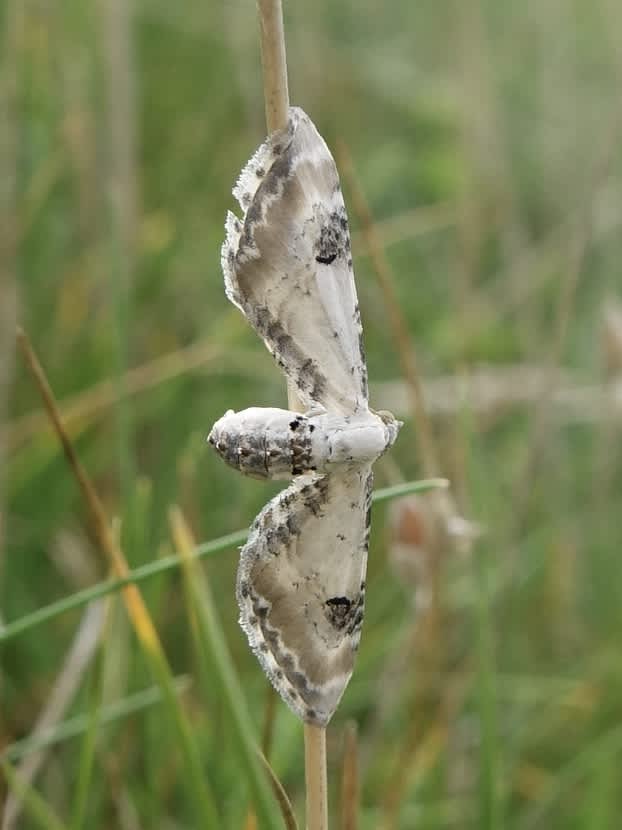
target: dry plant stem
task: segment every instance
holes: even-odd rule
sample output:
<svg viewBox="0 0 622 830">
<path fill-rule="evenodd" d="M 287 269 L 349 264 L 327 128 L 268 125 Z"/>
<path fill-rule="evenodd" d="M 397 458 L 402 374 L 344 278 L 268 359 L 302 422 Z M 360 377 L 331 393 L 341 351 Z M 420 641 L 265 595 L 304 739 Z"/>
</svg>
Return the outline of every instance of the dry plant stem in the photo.
<svg viewBox="0 0 622 830">
<path fill-rule="evenodd" d="M 270 683 L 267 688 L 263 727 L 262 731 L 261 750 L 261 754 L 262 761 L 269 771 L 272 782 L 275 777 L 269 763 L 270 752 L 272 744 L 274 731 L 274 721 L 276 712 L 277 694 L 273 686 Z M 257 826 L 257 819 L 251 806 L 248 810 L 245 821 L 244 830 L 256 830 Z M 282 803 L 281 794 L 282 786 L 277 778 L 278 788 L 273 787 L 280 804 Z"/>
<path fill-rule="evenodd" d="M 266 122 L 268 133 L 284 128 L 287 124 L 289 101 L 285 43 L 281 0 L 258 0 L 258 14 L 259 18 L 265 106 Z"/>
<path fill-rule="evenodd" d="M 276 705 L 278 700 L 278 696 L 274 687 L 270 684 L 267 689 L 261 745 L 262 751 L 266 759 L 270 758 L 274 735 L 274 731 L 276 710 Z"/>
<path fill-rule="evenodd" d="M 273 686 L 269 684 L 266 691 L 266 701 L 264 715 L 264 721 L 262 730 L 261 753 L 260 753 L 262 761 L 267 768 L 270 774 L 271 780 L 275 778 L 274 773 L 270 766 L 269 761 L 274 734 L 274 725 L 278 696 Z M 257 826 L 257 819 L 251 806 L 248 810 L 245 821 L 244 830 L 256 830 Z M 279 790 L 275 788 L 274 790 L 278 800 L 281 804 L 281 794 Z M 282 787 L 277 778 L 278 787 L 282 790 Z"/>
<path fill-rule="evenodd" d="M 535 490 L 529 485 L 535 478 L 538 467 L 548 455 L 546 451 L 551 418 L 552 402 L 558 387 L 558 368 L 562 358 L 575 308 L 575 301 L 586 254 L 592 238 L 593 229 L 594 197 L 603 181 L 607 178 L 617 150 L 622 123 L 622 110 L 617 110 L 614 114 L 605 144 L 589 171 L 583 207 L 569 245 L 569 254 L 565 273 L 561 282 L 556 306 L 552 341 L 548 358 L 549 382 L 543 385 L 541 399 L 533 419 L 528 454 L 516 491 L 514 533 L 519 535 Z"/>
<path fill-rule="evenodd" d="M 429 419 L 421 377 L 418 369 L 415 350 L 396 293 L 393 273 L 377 232 L 369 206 L 355 173 L 350 153 L 344 143 L 340 141 L 339 152 L 341 168 L 350 190 L 353 206 L 361 224 L 361 231 L 366 241 L 367 249 L 383 295 L 397 352 L 399 357 L 409 396 L 411 410 L 416 428 L 415 432 L 419 456 L 426 476 L 439 475 L 440 464 L 432 427 Z M 441 563 L 439 558 L 434 563 L 430 576 L 431 603 L 426 615 L 426 628 L 429 635 L 426 640 L 421 640 L 422 652 L 418 657 L 428 659 L 433 655 L 436 660 L 443 651 L 439 646 L 441 609 L 440 596 L 441 574 Z M 435 497 L 439 515 L 439 530 L 444 530 L 450 517 L 455 512 L 450 494 L 438 492 Z"/>
<path fill-rule="evenodd" d="M 495 418 L 507 410 L 539 399 L 546 374 L 551 369 L 529 364 L 501 367 L 483 367 L 470 371 L 464 379 L 451 374 L 424 381 L 423 388 L 428 414 L 435 416 L 454 415 L 467 406 L 479 416 Z M 59 402 L 63 424 L 73 436 L 110 409 L 124 396 L 138 395 L 185 374 L 214 365 L 223 353 L 223 348 L 204 340 L 154 359 L 127 371 L 120 389 L 117 377 L 104 379 L 82 392 Z M 571 421 L 602 421 L 616 409 L 617 396 L 615 381 L 608 384 L 581 385 L 579 376 L 559 368 L 555 381 L 552 401 L 561 418 Z M 8 452 L 13 453 L 36 436 L 43 436 L 51 426 L 45 410 L 37 409 L 18 417 L 7 426 L 5 433 L 0 427 L 0 442 L 5 441 Z M 384 406 L 398 415 L 407 413 L 410 406 L 410 392 L 405 382 L 386 380 L 371 387 Z M 248 369 L 250 356 L 243 352 L 239 358 Z M 382 461 L 385 466 L 393 463 L 386 455 Z M 393 483 L 403 480 L 400 474 Z"/>
<path fill-rule="evenodd" d="M 137 219 L 138 221 L 135 177 L 136 117 L 135 72 L 133 61 L 132 13 L 134 4 L 129 0 L 108 0 L 100 4 L 102 55 L 102 76 L 106 99 L 107 152 L 105 158 L 104 204 L 107 223 L 105 242 L 108 257 L 107 272 L 110 291 L 110 308 L 115 354 L 115 365 L 120 389 L 128 367 L 131 344 L 132 286 L 135 258 Z M 134 525 L 134 493 L 131 482 L 135 475 L 135 454 L 132 413 L 127 395 L 123 394 L 114 414 L 117 449 L 117 467 L 122 498 L 129 507 L 126 520 L 130 540 L 137 531 Z"/>
<path fill-rule="evenodd" d="M 448 724 L 439 720 L 427 726 L 423 732 L 413 736 L 416 740 L 416 745 L 411 746 L 406 765 L 400 769 L 399 775 L 392 781 L 384 811 L 384 822 L 381 826 L 381 830 L 396 830 L 400 827 L 399 818 L 403 803 L 409 790 L 414 788 L 413 779 L 419 779 L 433 768 L 446 746 L 448 735 Z"/>
<path fill-rule="evenodd" d="M 131 28 L 132 4 L 126 0 L 109 0 L 101 6 L 102 18 L 102 36 L 104 53 L 109 135 L 109 149 L 107 177 L 112 218 L 121 248 L 123 263 L 124 279 L 129 280 L 132 268 L 132 255 L 137 217 L 135 175 L 135 129 L 136 117 L 134 71 L 132 55 Z"/>
<path fill-rule="evenodd" d="M 307 830 L 327 830 L 328 826 L 327 782 L 326 771 L 326 728 L 304 723 L 305 751 L 306 812 Z"/>
<path fill-rule="evenodd" d="M 381 242 L 377 234 L 369 206 L 355 174 L 350 154 L 344 143 L 339 143 L 339 156 L 342 172 L 350 190 L 353 206 L 361 224 L 361 231 L 384 297 L 390 321 L 390 328 L 393 334 L 403 373 L 408 385 L 414 418 L 417 426 L 416 436 L 425 476 L 431 476 L 439 474 L 439 464 L 432 429 L 427 413 L 422 385 L 418 369 L 414 348 L 394 288 L 395 281 Z"/>
<path fill-rule="evenodd" d="M 557 423 L 604 423 L 613 416 L 617 420 L 622 412 L 622 379 L 614 379 L 607 384 L 584 384 L 581 374 L 560 368 L 553 372 L 549 367 L 526 364 L 499 368 L 483 366 L 470 372 L 464 379 L 456 375 L 440 376 L 425 383 L 426 400 L 430 414 L 441 417 L 455 416 L 466 408 L 479 419 L 481 428 L 488 429 L 511 411 L 540 402 L 545 384 L 553 385 L 550 400 Z M 408 389 L 402 380 L 380 382 L 371 387 L 376 396 L 389 409 L 397 415 L 407 413 L 409 404 Z"/>
<path fill-rule="evenodd" d="M 61 671 L 47 699 L 46 704 L 30 734 L 30 738 L 35 740 L 48 732 L 60 723 L 74 698 L 85 671 L 91 661 L 100 638 L 105 618 L 103 600 L 89 604 L 84 614 L 77 633 L 68 653 Z M 16 771 L 27 786 L 31 786 L 38 772 L 49 753 L 49 748 L 28 756 Z M 3 815 L 2 830 L 11 830 L 16 827 L 21 811 L 22 801 L 14 794 L 9 794 Z"/>
<path fill-rule="evenodd" d="M 286 830 L 298 830 L 298 825 L 292 807 L 291 803 L 281 783 L 267 759 L 263 753 L 259 750 L 258 754 L 261 762 L 269 778 L 274 795 L 279 805 Z"/>
<path fill-rule="evenodd" d="M 19 55 L 24 28 L 24 4 L 17 0 L 5 3 L 4 24 L 0 46 L 0 425 L 7 417 L 9 388 L 13 371 L 14 345 L 13 332 L 17 317 L 16 240 L 18 230 L 15 218 L 18 214 L 16 200 L 16 180 L 18 137 L 18 77 Z M 0 434 L 0 581 L 2 574 L 4 526 L 4 486 L 6 442 Z"/>
<path fill-rule="evenodd" d="M 199 814 L 214 827 L 219 826 L 220 820 L 209 784 L 202 768 L 196 746 L 193 742 L 189 726 L 181 710 L 174 707 L 172 675 L 160 640 L 149 612 L 136 585 L 128 583 L 121 589 L 127 613 L 136 634 L 155 674 L 161 684 L 163 693 L 168 696 L 187 766 L 188 776 L 192 783 L 189 789 Z M 46 409 L 61 443 L 68 463 L 79 485 L 91 516 L 95 536 L 115 576 L 127 579 L 130 573 L 128 564 L 109 524 L 101 501 L 86 471 L 79 460 L 66 431 L 49 383 L 25 332 L 18 328 L 17 341 L 27 366 L 35 381 L 43 400 Z"/>
<path fill-rule="evenodd" d="M 357 729 L 355 722 L 351 722 L 346 725 L 344 740 L 344 750 L 341 789 L 341 830 L 357 830 L 358 824 L 359 782 Z"/>
<path fill-rule="evenodd" d="M 458 217 L 455 204 L 446 202 L 429 205 L 424 205 L 396 214 L 385 219 L 375 222 L 376 234 L 383 249 L 385 249 L 402 242 L 426 236 L 437 231 L 453 227 L 457 223 Z M 365 235 L 360 231 L 356 231 L 351 234 L 351 241 L 352 249 L 356 251 L 359 258 L 371 255 L 367 247 L 367 241 Z"/>
<path fill-rule="evenodd" d="M 128 576 L 129 570 L 126 560 L 115 539 L 105 514 L 103 506 L 95 489 L 79 459 L 66 433 L 53 393 L 37 357 L 25 332 L 18 328 L 17 339 L 20 350 L 41 394 L 46 409 L 61 443 L 67 460 L 79 484 L 91 515 L 95 535 L 112 568 L 114 574 L 122 578 Z M 122 589 L 128 613 L 140 635 L 153 652 L 163 657 L 162 647 L 141 595 L 135 585 L 127 584 Z"/>
<path fill-rule="evenodd" d="M 449 727 L 461 709 L 471 684 L 471 669 L 465 666 L 444 688 L 436 710 L 432 717 L 424 725 L 421 718 L 413 718 L 410 729 L 396 755 L 393 774 L 384 799 L 382 830 L 398 830 L 401 806 L 404 802 L 407 790 L 413 787 L 415 780 L 419 779 L 436 764 L 441 754 L 446 747 L 449 736 Z M 425 678 L 425 685 L 430 689 L 438 688 L 437 678 Z"/>
<path fill-rule="evenodd" d="M 181 375 L 212 363 L 222 355 L 222 348 L 213 344 L 206 339 L 190 346 L 173 351 L 127 371 L 123 376 L 120 384 L 118 377 L 104 379 L 83 392 L 61 402 L 63 424 L 67 427 L 78 421 L 86 421 L 96 417 L 125 398 L 138 394 Z M 8 449 L 13 451 L 37 434 L 45 431 L 50 423 L 45 411 L 35 410 L 26 414 L 15 420 L 7 430 Z"/>
<path fill-rule="evenodd" d="M 258 0 L 265 105 L 267 129 L 269 133 L 286 127 L 289 102 L 286 61 L 286 57 L 281 0 Z M 328 822 L 326 759 L 326 738 L 325 729 L 304 724 L 306 793 L 307 830 L 327 830 Z M 301 406 L 292 387 L 288 384 L 288 404 L 291 409 L 300 410 Z"/>
</svg>

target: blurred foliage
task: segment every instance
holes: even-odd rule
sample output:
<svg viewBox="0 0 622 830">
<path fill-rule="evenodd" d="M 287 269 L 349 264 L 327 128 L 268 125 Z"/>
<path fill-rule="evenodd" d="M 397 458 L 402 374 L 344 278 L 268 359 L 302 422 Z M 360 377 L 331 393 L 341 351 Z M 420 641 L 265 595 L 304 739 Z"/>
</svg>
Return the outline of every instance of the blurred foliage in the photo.
<svg viewBox="0 0 622 830">
<path fill-rule="evenodd" d="M 17 173 L 13 204 L 16 253 L 0 267 L 18 279 L 20 321 L 29 332 L 63 408 L 99 390 L 93 405 L 69 423 L 71 435 L 119 529 L 132 568 L 173 550 L 166 515 L 178 503 L 201 541 L 244 527 L 278 487 L 237 477 L 206 449 L 205 434 L 226 408 L 285 403 L 285 386 L 265 349 L 224 296 L 219 260 L 231 186 L 265 131 L 254 3 L 249 1 L 8 0 L 0 14 L 3 70 L 16 78 L 15 98 L 1 129 L 15 136 L 13 159 L 5 141 L 0 174 Z M 621 288 L 622 233 L 620 112 L 622 7 L 613 0 L 514 3 L 485 0 L 411 3 L 407 0 L 287 0 L 285 14 L 292 101 L 307 110 L 332 148 L 344 141 L 378 224 L 423 376 L 467 375 L 480 364 L 564 366 L 586 385 L 605 381 L 601 344 L 601 309 Z M 550 407 L 547 388 L 528 406 L 479 415 L 465 407 L 434 421 L 442 473 L 452 480 L 459 511 L 485 529 L 468 556 L 438 554 L 440 617 L 429 627 L 390 563 L 385 506 L 376 506 L 369 569 L 367 614 L 356 672 L 329 732 L 331 804 L 337 814 L 342 735 L 348 718 L 358 722 L 361 776 L 360 828 L 545 828 L 607 830 L 616 826 L 622 803 L 616 772 L 622 755 L 621 566 L 622 442 L 614 414 L 569 423 Z M 5 535 L 0 580 L 0 614 L 8 622 L 104 577 L 107 573 L 83 529 L 86 509 L 45 421 L 25 429 L 23 418 L 40 407 L 36 391 L 18 359 L 10 398 Z M 36 790 L 67 826 L 187 828 L 200 826 L 184 791 L 182 757 L 173 729 L 156 703 L 53 748 L 35 781 Z M 144 585 L 144 594 L 173 670 L 194 680 L 181 696 L 226 828 L 243 828 L 249 800 L 226 705 L 201 684 L 180 573 L 168 573 Z M 73 611 L 2 646 L 0 737 L 5 745 L 28 735 L 49 695 L 81 618 Z M 97 663 L 88 669 L 66 717 L 105 709 L 153 682 L 123 611 L 111 606 Z M 268 688 L 236 622 L 234 550 L 210 558 L 205 570 L 257 734 L 261 734 Z M 372 382 L 399 378 L 400 365 L 382 294 L 351 211 L 356 271 Z M 304 790 L 301 726 L 281 704 L 277 706 L 270 760 L 300 814 Z M 395 452 L 377 465 L 378 486 L 423 475 L 410 411 L 401 412 L 406 424 Z M 79 820 L 74 787 L 96 765 Z M 45 826 L 22 815 L 19 827 Z M 174 354 L 174 368 L 157 361 Z"/>
</svg>

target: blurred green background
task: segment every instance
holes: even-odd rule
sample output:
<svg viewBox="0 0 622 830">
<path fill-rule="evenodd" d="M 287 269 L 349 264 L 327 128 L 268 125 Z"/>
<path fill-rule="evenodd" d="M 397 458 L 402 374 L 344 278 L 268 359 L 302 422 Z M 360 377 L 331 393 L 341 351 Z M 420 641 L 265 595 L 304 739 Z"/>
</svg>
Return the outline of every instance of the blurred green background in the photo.
<svg viewBox="0 0 622 830">
<path fill-rule="evenodd" d="M 451 478 L 455 513 L 477 524 L 477 540 L 430 532 L 436 501 L 419 500 L 410 525 L 397 505 L 376 504 L 369 567 L 367 613 L 356 671 L 329 732 L 330 799 L 337 828 L 344 729 L 350 719 L 358 725 L 361 829 L 486 828 L 606 830 L 620 826 L 622 742 L 621 411 L 614 394 L 622 371 L 621 180 L 622 5 L 614 1 L 457 0 L 413 3 L 408 0 L 285 0 L 291 101 L 308 112 L 332 148 L 342 146 L 368 199 L 426 392 L 437 460 L 433 472 Z M 67 419 L 68 430 L 112 517 L 131 568 L 174 552 L 166 512 L 178 503 L 200 542 L 246 527 L 277 486 L 243 479 L 222 464 L 204 443 L 211 424 L 228 408 L 285 403 L 284 382 L 262 344 L 225 298 L 219 261 L 232 184 L 265 132 L 255 5 L 251 0 L 100 0 L 5 0 L 0 7 L 0 223 L 0 312 L 1 520 L 0 613 L 4 625 L 105 578 L 108 572 L 86 530 L 86 510 L 13 341 L 16 320 L 28 331 Z M 160 694 L 117 594 L 96 626 L 80 607 L 1 643 L 0 744 L 7 746 L 30 735 L 42 711 L 61 696 L 52 724 L 86 713 L 86 732 L 48 748 L 31 779 L 46 818 L 29 803 L 3 827 L 46 827 L 52 809 L 66 828 L 195 828 L 203 825 L 187 795 L 185 763 L 166 707 L 156 702 L 104 725 L 103 714 L 145 689 Z M 225 828 L 250 828 L 248 789 L 222 696 L 212 689 L 193 640 L 187 600 L 178 568 L 144 583 L 142 590 L 174 673 L 185 678 L 180 698 Z M 344 177 L 374 406 L 393 409 L 406 422 L 395 451 L 377 464 L 377 487 L 426 475 L 387 303 Z M 259 741 L 266 719 L 268 686 L 237 625 L 234 547 L 208 558 L 204 567 Z M 302 727 L 279 701 L 272 726 L 271 760 L 300 817 L 304 798 Z M 93 641 L 85 658 L 67 658 L 79 630 Z M 397 562 L 399 552 L 416 563 L 417 579 Z M 12 759 L 25 775 L 33 754 Z"/>
</svg>

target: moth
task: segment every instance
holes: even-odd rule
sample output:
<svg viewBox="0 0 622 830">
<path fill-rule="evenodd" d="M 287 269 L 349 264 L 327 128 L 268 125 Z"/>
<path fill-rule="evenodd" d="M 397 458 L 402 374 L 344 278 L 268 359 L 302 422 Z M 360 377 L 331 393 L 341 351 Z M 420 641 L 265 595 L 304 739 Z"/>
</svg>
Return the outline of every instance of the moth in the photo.
<svg viewBox="0 0 622 830">
<path fill-rule="evenodd" d="M 354 279 L 347 216 L 335 163 L 327 146 L 308 116 L 300 108 L 290 108 L 287 127 L 270 135 L 245 166 L 232 193 L 242 208 L 242 218 L 228 212 L 222 262 L 227 297 L 239 308 L 270 350 L 305 411 L 254 407 L 237 413 L 230 411 L 217 421 L 207 438 L 222 458 L 242 473 L 262 479 L 291 478 L 291 484 L 268 503 L 255 520 L 241 553 L 236 586 L 241 626 L 270 681 L 295 714 L 307 722 L 325 727 L 333 714 L 352 674 L 364 613 L 373 462 L 394 443 L 401 425 L 390 413 L 370 410 L 360 314 Z"/>
</svg>

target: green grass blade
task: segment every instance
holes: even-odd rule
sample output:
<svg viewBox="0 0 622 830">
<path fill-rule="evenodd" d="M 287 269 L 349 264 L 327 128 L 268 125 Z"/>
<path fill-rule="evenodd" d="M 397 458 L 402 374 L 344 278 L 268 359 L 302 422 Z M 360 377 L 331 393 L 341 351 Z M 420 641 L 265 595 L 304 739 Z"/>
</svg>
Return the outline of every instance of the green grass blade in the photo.
<svg viewBox="0 0 622 830">
<path fill-rule="evenodd" d="M 480 819 L 482 830 L 498 830 L 502 825 L 501 813 L 498 789 L 499 760 L 498 745 L 496 678 L 495 671 L 493 633 L 490 606 L 488 552 L 482 548 L 474 554 L 479 566 L 476 570 L 477 587 L 477 638 L 478 666 L 476 687 L 481 733 L 481 745 L 479 779 L 480 811 Z"/>
<path fill-rule="evenodd" d="M 0 645 L 23 633 L 47 622 L 64 613 L 81 607 L 93 600 L 117 591 L 122 587 L 130 583 L 139 584 L 151 578 L 180 566 L 179 554 L 173 554 L 130 571 L 126 577 L 107 580 L 52 603 L 7 624 L 0 631 Z M 373 495 L 373 501 L 378 503 L 413 493 L 420 493 L 447 486 L 447 479 L 428 479 L 406 483 L 378 490 Z M 233 546 L 243 544 L 247 537 L 247 530 L 240 530 L 199 545 L 192 551 L 191 558 L 200 558 L 218 553 Z"/>
<path fill-rule="evenodd" d="M 25 738 L 8 745 L 0 755 L 0 762 L 7 761 L 12 764 L 31 754 L 47 747 L 59 744 L 82 735 L 88 730 L 90 722 L 90 713 L 85 713 L 66 720 L 40 735 Z M 161 689 L 157 686 L 153 686 L 101 708 L 99 712 L 98 727 L 107 726 L 162 702 L 163 698 Z M 186 675 L 175 678 L 174 683 L 176 694 L 181 694 L 191 686 L 191 679 Z"/>
<path fill-rule="evenodd" d="M 616 765 L 612 763 L 610 758 L 604 755 L 597 762 L 593 771 L 583 811 L 584 817 L 582 824 L 584 830 L 607 830 L 615 826 L 616 802 L 616 789 L 618 785 L 618 770 Z"/>
<path fill-rule="evenodd" d="M 87 809 L 89 792 L 94 767 L 96 743 L 101 712 L 100 703 L 103 677 L 102 664 L 102 649 L 101 646 L 97 654 L 88 690 L 88 711 L 86 715 L 87 725 L 80 751 L 78 763 L 77 780 L 74 790 L 71 826 L 71 830 L 79 830 L 83 827 Z"/>
<path fill-rule="evenodd" d="M 191 557 L 194 545 L 181 511 L 176 509 L 171 512 L 171 523 L 175 542 L 181 552 L 186 601 L 203 676 L 210 685 L 216 684 L 231 728 L 231 734 L 253 798 L 253 805 L 261 828 L 280 828 L 281 824 L 265 773 L 260 763 L 253 725 L 227 645 L 209 584 L 202 573 L 196 566 L 196 558 Z"/>
<path fill-rule="evenodd" d="M 581 752 L 571 759 L 569 763 L 559 769 L 551 784 L 538 802 L 527 809 L 516 823 L 517 830 L 534 830 L 538 828 L 547 826 L 546 815 L 565 794 L 577 786 L 581 780 L 589 771 L 598 770 L 602 764 L 608 763 L 611 768 L 619 769 L 619 764 L 615 767 L 615 756 L 622 753 L 622 724 L 594 740 Z"/>
<path fill-rule="evenodd" d="M 23 806 L 35 824 L 44 830 L 68 830 L 65 824 L 59 819 L 43 797 L 39 794 L 29 785 L 24 782 L 19 775 L 5 759 L 0 764 L 9 788 L 16 797 L 23 801 Z"/>
<path fill-rule="evenodd" d="M 449 481 L 444 478 L 430 478 L 416 481 L 406 482 L 374 491 L 372 498 L 373 503 L 377 503 L 415 493 L 422 493 L 436 489 L 446 489 L 449 485 Z"/>
<path fill-rule="evenodd" d="M 16 636 L 43 624 L 60 615 L 88 604 L 91 600 L 117 592 L 121 588 L 130 583 L 138 584 L 163 573 L 179 567 L 180 561 L 178 555 L 174 554 L 147 564 L 129 572 L 126 577 L 106 580 L 41 608 L 10 623 L 0 630 L 0 644 L 8 641 Z M 200 557 L 211 555 L 244 542 L 248 531 L 237 531 L 201 545 L 193 552 L 193 556 Z"/>
<path fill-rule="evenodd" d="M 205 771 L 200 753 L 188 720 L 179 702 L 170 668 L 162 650 L 150 650 L 144 646 L 143 651 L 149 662 L 150 667 L 162 691 L 163 701 L 177 733 L 180 750 L 184 760 L 185 771 L 184 782 L 195 809 L 196 817 L 201 822 L 200 826 L 205 828 L 220 827 L 221 823 L 214 795 Z"/>
</svg>

